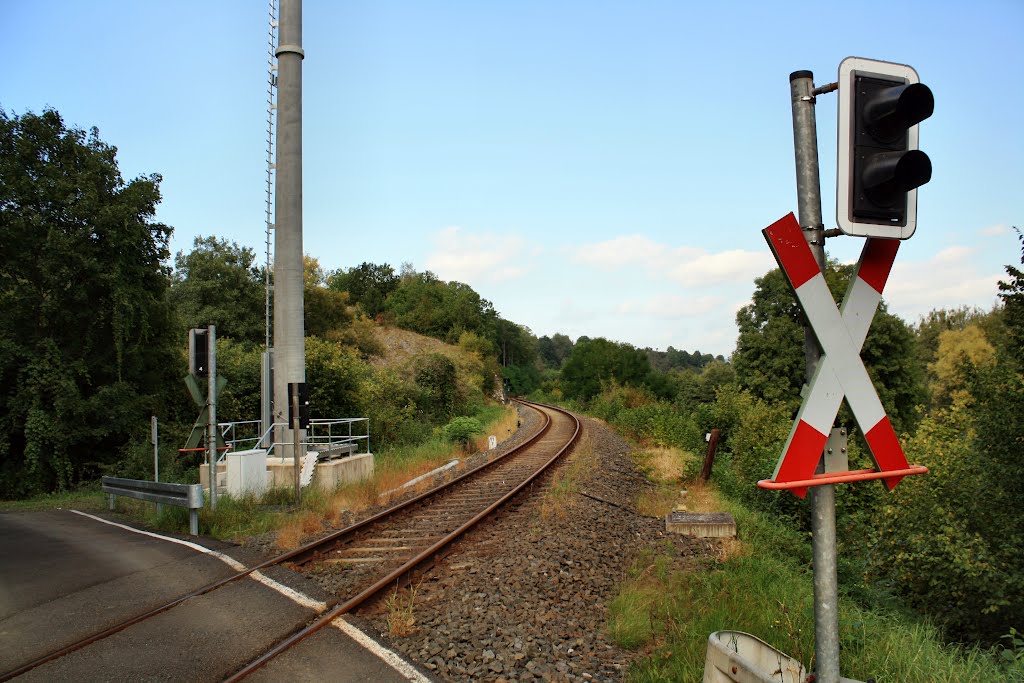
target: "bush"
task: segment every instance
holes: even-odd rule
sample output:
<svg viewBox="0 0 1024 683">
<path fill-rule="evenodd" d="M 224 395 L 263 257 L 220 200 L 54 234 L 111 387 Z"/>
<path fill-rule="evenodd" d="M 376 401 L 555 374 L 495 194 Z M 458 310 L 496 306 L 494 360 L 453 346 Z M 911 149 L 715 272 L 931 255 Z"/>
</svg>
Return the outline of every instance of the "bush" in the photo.
<svg viewBox="0 0 1024 683">
<path fill-rule="evenodd" d="M 483 432 L 483 428 L 480 422 L 476 418 L 461 416 L 463 417 L 457 417 L 452 420 L 442 428 L 442 433 L 447 440 L 453 443 L 458 443 L 465 449 L 469 447 L 473 437 Z"/>
<path fill-rule="evenodd" d="M 456 365 L 447 357 L 438 353 L 432 353 L 416 359 L 415 370 L 415 382 L 422 390 L 422 407 L 424 412 L 438 421 L 450 418 L 460 412 L 462 401 L 458 382 Z"/>
</svg>

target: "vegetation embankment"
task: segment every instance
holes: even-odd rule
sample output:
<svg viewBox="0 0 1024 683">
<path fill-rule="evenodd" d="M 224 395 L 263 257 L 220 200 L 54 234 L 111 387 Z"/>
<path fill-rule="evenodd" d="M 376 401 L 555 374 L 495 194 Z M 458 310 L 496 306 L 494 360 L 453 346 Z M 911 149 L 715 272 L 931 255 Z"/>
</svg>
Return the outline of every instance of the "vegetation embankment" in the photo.
<svg viewBox="0 0 1024 683">
<path fill-rule="evenodd" d="M 865 345 L 865 361 L 911 462 L 928 466 L 929 475 L 907 478 L 890 494 L 877 481 L 837 488 L 840 584 L 862 607 L 906 609 L 931 621 L 946 642 L 989 647 L 1008 644 L 1024 619 L 1024 541 L 1018 521 L 1024 512 L 1020 450 L 1024 432 L 1024 346 L 1024 277 L 1018 267 L 1006 266 L 1008 278 L 1000 284 L 1001 305 L 988 312 L 975 309 L 935 310 L 911 327 L 882 307 Z M 778 270 L 757 279 L 752 303 L 738 312 L 738 348 L 728 364 L 709 363 L 701 372 L 674 372 L 653 381 L 633 367 L 629 348 L 609 348 L 608 370 L 591 382 L 567 373 L 544 383 L 538 397 L 562 401 L 605 420 L 639 443 L 703 453 L 705 433 L 716 427 L 722 432 L 714 478 L 727 497 L 804 535 L 809 532 L 809 504 L 788 493 L 763 491 L 754 484 L 772 473 L 791 426 L 800 396 L 803 339 L 800 313 Z M 870 453 L 845 407 L 837 420 L 850 429 L 849 458 L 852 469 L 872 466 Z M 852 269 L 832 262 L 826 276 L 835 294 L 844 290 Z"/>
<path fill-rule="evenodd" d="M 701 680 L 709 634 L 725 629 L 753 633 L 813 669 L 814 657 L 813 590 L 806 537 L 765 514 L 718 495 L 714 487 L 692 486 L 686 499 L 690 511 L 728 511 L 736 518 L 739 540 L 724 543 L 718 562 L 698 570 L 681 566 L 669 550 L 655 547 L 635 559 L 615 600 L 610 604 L 609 635 L 622 647 L 642 650 L 649 656 L 630 670 L 629 681 L 678 681 Z M 1019 664 L 1001 663 L 989 653 L 976 648 L 945 645 L 937 628 L 893 610 L 867 608 L 848 596 L 840 601 L 840 631 L 843 675 L 855 679 L 914 683 L 1024 681 L 1024 669 Z"/>
</svg>

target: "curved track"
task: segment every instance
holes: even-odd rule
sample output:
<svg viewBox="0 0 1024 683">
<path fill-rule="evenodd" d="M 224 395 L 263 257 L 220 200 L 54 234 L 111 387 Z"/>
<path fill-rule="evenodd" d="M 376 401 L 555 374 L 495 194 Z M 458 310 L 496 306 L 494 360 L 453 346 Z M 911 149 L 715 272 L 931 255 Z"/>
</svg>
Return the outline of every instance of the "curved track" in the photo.
<svg viewBox="0 0 1024 683">
<path fill-rule="evenodd" d="M 521 402 L 541 413 L 544 419 L 542 426 L 533 436 L 501 457 L 364 520 L 311 543 L 228 577 L 67 646 L 0 676 L 0 681 L 6 681 L 130 627 L 181 604 L 268 567 L 284 564 L 303 570 L 313 571 L 325 565 L 342 564 L 349 567 L 341 594 L 348 596 L 336 602 L 312 622 L 292 634 L 225 680 L 240 680 L 286 650 L 418 568 L 423 568 L 433 556 L 532 482 L 575 444 L 580 432 L 580 422 L 567 412 L 550 406 Z"/>
</svg>

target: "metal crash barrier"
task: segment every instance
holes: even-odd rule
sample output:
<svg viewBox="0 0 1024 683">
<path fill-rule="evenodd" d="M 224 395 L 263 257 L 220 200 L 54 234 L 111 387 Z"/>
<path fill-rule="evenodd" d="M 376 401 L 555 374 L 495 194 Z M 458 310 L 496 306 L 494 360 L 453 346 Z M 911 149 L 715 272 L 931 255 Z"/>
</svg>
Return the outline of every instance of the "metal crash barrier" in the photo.
<svg viewBox="0 0 1024 683">
<path fill-rule="evenodd" d="M 753 635 L 738 631 L 718 631 L 709 636 L 703 679 L 703 683 L 803 683 L 811 679 L 811 675 L 800 662 Z M 842 676 L 839 683 L 861 683 Z"/>
<path fill-rule="evenodd" d="M 200 484 L 186 484 L 155 482 L 102 476 L 102 491 L 110 495 L 110 510 L 114 509 L 116 497 L 121 496 L 143 500 L 159 504 L 165 504 L 189 509 L 189 526 L 191 535 L 198 536 L 198 510 L 202 508 L 204 503 L 203 490 Z"/>
</svg>

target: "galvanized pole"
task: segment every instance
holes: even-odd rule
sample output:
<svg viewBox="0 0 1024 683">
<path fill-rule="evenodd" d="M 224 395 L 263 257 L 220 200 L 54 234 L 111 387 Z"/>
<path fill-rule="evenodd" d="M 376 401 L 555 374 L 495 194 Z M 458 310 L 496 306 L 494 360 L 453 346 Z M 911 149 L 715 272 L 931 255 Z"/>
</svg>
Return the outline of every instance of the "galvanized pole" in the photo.
<svg viewBox="0 0 1024 683">
<path fill-rule="evenodd" d="M 154 482 L 160 483 L 159 472 L 158 430 L 158 418 L 154 414 L 151 419 L 151 433 L 154 450 Z M 157 515 L 158 517 L 162 515 L 163 507 L 162 503 L 157 503 L 156 506 Z"/>
<path fill-rule="evenodd" d="M 217 430 L 216 407 L 216 354 L 215 325 L 209 325 L 207 338 L 208 350 L 208 383 L 207 406 L 208 412 L 207 435 L 207 445 L 209 462 L 210 502 L 211 511 L 216 510 L 217 492 Z"/>
<path fill-rule="evenodd" d="M 812 530 L 815 632 L 815 683 L 839 683 L 838 592 L 834 485 L 811 487 Z M 803 70 L 790 73 L 790 79 L 798 200 L 799 222 L 820 269 L 825 268 L 824 229 L 822 218 L 816 128 L 813 72 Z M 820 357 L 820 348 L 810 327 L 805 325 L 805 380 L 809 385 Z"/>
<path fill-rule="evenodd" d="M 301 504 L 301 484 L 300 477 L 301 473 L 300 460 L 300 418 L 299 395 L 299 384 L 292 384 L 291 402 L 293 419 L 291 424 L 294 441 L 293 450 L 293 467 L 295 490 L 295 503 L 297 507 Z"/>
<path fill-rule="evenodd" d="M 273 334 L 274 340 L 274 423 L 285 423 L 275 441 L 289 451 L 294 438 L 287 418 L 289 402 L 288 383 L 305 382 L 305 365 L 303 295 L 302 179 L 302 91 L 301 0 L 282 0 L 280 7 L 278 58 L 278 74 L 275 215 L 275 251 L 273 296 L 274 314 Z"/>
</svg>

